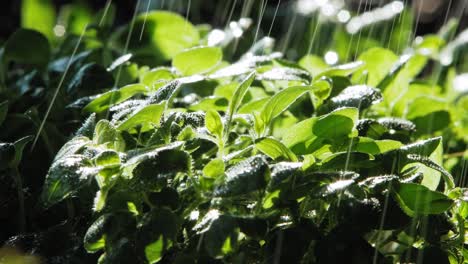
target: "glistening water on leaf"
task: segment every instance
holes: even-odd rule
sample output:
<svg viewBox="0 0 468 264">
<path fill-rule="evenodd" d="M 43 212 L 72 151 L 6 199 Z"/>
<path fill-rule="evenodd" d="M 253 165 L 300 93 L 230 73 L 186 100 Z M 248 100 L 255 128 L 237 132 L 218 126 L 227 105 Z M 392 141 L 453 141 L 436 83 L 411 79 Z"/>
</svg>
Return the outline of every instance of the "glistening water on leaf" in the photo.
<svg viewBox="0 0 468 264">
<path fill-rule="evenodd" d="M 0 148 L 1 210 L 14 213 L 0 217 L 5 232 L 0 233 L 1 244 L 37 254 L 47 263 L 369 263 L 464 263 L 467 259 L 465 222 L 468 215 L 466 171 L 468 98 L 464 83 L 467 67 L 465 29 L 450 21 L 439 33 L 423 35 L 427 9 L 425 1 L 378 3 L 374 1 L 229 1 L 196 0 L 184 1 L 108 1 L 93 15 L 97 3 L 84 1 L 54 7 L 51 1 L 27 0 L 22 3 L 24 27 L 0 43 Z M 446 14 L 465 9 L 451 0 Z M 27 148 L 34 134 L 33 149 Z M 38 20 L 45 12 L 51 16 Z"/>
</svg>

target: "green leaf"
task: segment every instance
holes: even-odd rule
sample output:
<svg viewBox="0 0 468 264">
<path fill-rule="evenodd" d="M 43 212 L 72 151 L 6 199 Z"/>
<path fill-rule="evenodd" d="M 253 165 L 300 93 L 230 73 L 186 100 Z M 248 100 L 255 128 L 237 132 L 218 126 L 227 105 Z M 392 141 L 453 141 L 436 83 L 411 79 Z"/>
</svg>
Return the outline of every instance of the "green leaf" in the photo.
<svg viewBox="0 0 468 264">
<path fill-rule="evenodd" d="M 53 162 L 63 159 L 74 154 L 76 154 L 80 152 L 85 146 L 91 143 L 90 139 L 86 137 L 80 136 L 78 136 L 73 138 L 64 145 L 58 152 L 55 157 Z"/>
<path fill-rule="evenodd" d="M 238 225 L 236 217 L 229 215 L 219 215 L 219 211 L 215 210 L 210 210 L 194 228 L 198 233 L 203 234 L 204 238 L 204 245 L 206 250 L 210 256 L 214 257 L 218 257 L 228 253 L 232 250 L 232 246 L 236 244 L 237 240 L 237 232 Z"/>
<path fill-rule="evenodd" d="M 330 139 L 334 139 L 344 137 L 348 137 L 353 130 L 358 118 L 358 108 L 342 108 L 337 110 L 336 110 L 327 115 L 320 118 L 313 127 L 312 131 L 315 136 Z"/>
<path fill-rule="evenodd" d="M 406 118 L 413 122 L 416 125 L 418 134 L 431 134 L 436 131 L 442 130 L 448 127 L 450 124 L 451 119 L 450 114 L 448 111 L 448 103 L 445 101 L 435 97 L 425 96 L 420 96 L 412 101 L 408 106 Z"/>
<path fill-rule="evenodd" d="M 217 111 L 215 110 L 210 110 L 206 112 L 205 123 L 205 125 L 207 129 L 211 134 L 215 135 L 218 139 L 222 139 L 224 127 L 221 117 Z"/>
<path fill-rule="evenodd" d="M 226 111 L 227 108 L 229 104 L 229 102 L 226 98 L 222 97 L 213 96 L 209 96 L 204 98 L 197 103 L 189 106 L 189 110 L 196 111 L 207 111 L 211 110 L 220 111 Z"/>
<path fill-rule="evenodd" d="M 154 209 L 144 215 L 138 226 L 137 235 L 137 245 L 145 249 L 145 253 L 147 260 L 151 263 L 155 263 L 162 255 L 164 251 L 172 247 L 173 241 L 175 241 L 179 227 L 179 220 L 177 216 L 168 209 L 164 208 L 157 208 L 159 209 Z M 162 245 L 158 245 L 158 243 L 162 243 Z M 161 240 L 163 242 L 157 242 Z"/>
<path fill-rule="evenodd" d="M 209 71 L 215 67 L 221 62 L 222 58 L 222 50 L 217 47 L 198 47 L 186 50 L 178 54 L 173 58 L 172 63 L 173 67 L 174 67 L 184 75 L 186 76 L 205 73 Z"/>
<path fill-rule="evenodd" d="M 360 61 L 356 61 L 351 63 L 339 65 L 322 72 L 314 77 L 314 80 L 317 80 L 324 76 L 330 77 L 335 76 L 347 76 L 358 70 L 365 65 L 364 64 L 364 63 Z"/>
<path fill-rule="evenodd" d="M 440 192 L 432 191 L 426 187 L 418 184 L 410 183 L 399 183 L 395 188 L 393 192 L 393 196 L 405 213 L 413 217 L 418 215 L 422 215 L 441 214 L 448 210 L 455 203 L 450 198 Z"/>
<path fill-rule="evenodd" d="M 341 108 L 319 118 L 315 117 L 304 120 L 285 130 L 284 134 L 282 135 L 283 143 L 288 147 L 296 154 L 308 154 L 321 147 L 321 140 L 327 139 L 333 142 L 341 142 L 341 140 L 348 138 L 355 130 L 355 125 L 358 118 L 358 108 Z"/>
<path fill-rule="evenodd" d="M 392 68 L 392 66 L 399 58 L 390 50 L 378 47 L 369 50 L 361 54 L 357 59 L 365 63 L 363 67 L 354 73 L 352 78 L 354 83 L 361 79 L 364 74 L 367 74 L 367 80 L 366 84 L 370 86 L 375 87 L 385 78 Z"/>
<path fill-rule="evenodd" d="M 9 62 L 13 61 L 17 63 L 24 64 L 45 68 L 45 67 L 49 61 L 51 53 L 51 49 L 48 41 L 46 37 L 39 32 L 27 29 L 19 29 L 12 34 L 5 44 L 4 49 L 3 64 L 7 66 Z M 31 48 L 31 43 L 34 43 L 34 48 Z"/>
<path fill-rule="evenodd" d="M 225 171 L 225 167 L 224 162 L 222 159 L 213 159 L 207 163 L 203 169 L 203 175 L 210 178 L 217 178 L 223 175 Z"/>
<path fill-rule="evenodd" d="M 271 178 L 266 190 L 270 192 L 276 190 L 280 188 L 281 184 L 287 181 L 292 181 L 296 178 L 294 177 L 302 174 L 302 163 L 298 162 L 280 162 L 275 164 L 271 168 Z"/>
<path fill-rule="evenodd" d="M 152 90 L 156 90 L 165 84 L 166 84 L 166 82 L 171 80 L 175 78 L 175 77 L 172 71 L 168 68 L 163 67 L 159 67 L 157 68 L 151 70 L 151 71 L 144 73 L 140 79 L 141 79 L 141 83 L 142 83 L 152 88 L 150 89 Z"/>
<path fill-rule="evenodd" d="M 356 151 L 366 153 L 373 155 L 375 155 L 387 152 L 392 150 L 399 149 L 403 145 L 401 142 L 393 140 L 374 140 L 370 138 L 362 137 L 360 137 L 357 143 L 353 149 Z"/>
<path fill-rule="evenodd" d="M 21 6 L 21 27 L 39 31 L 50 39 L 54 39 L 53 29 L 56 24 L 56 14 L 54 5 L 53 1 L 49 0 L 23 0 Z"/>
<path fill-rule="evenodd" d="M 256 148 L 273 159 L 277 159 L 280 157 L 282 157 L 288 160 L 293 161 L 298 161 L 298 159 L 295 154 L 282 143 L 274 138 L 272 137 L 265 137 L 267 138 L 263 138 L 256 140 L 255 145 Z"/>
<path fill-rule="evenodd" d="M 81 126 L 77 131 L 75 134 L 75 136 L 82 136 L 90 138 L 92 138 L 96 125 L 96 115 L 97 114 L 93 113 L 85 120 Z"/>
<path fill-rule="evenodd" d="M 70 155 L 53 163 L 46 177 L 41 198 L 46 207 L 50 206 L 67 198 L 79 191 L 85 185 L 90 182 L 89 179 L 97 174 L 98 170 L 91 168 L 89 160 L 84 155 Z"/>
<path fill-rule="evenodd" d="M 175 149 L 163 149 L 146 154 L 141 157 L 136 157 L 128 161 L 125 165 L 124 170 L 128 171 L 131 173 L 126 172 L 124 177 L 131 178 L 127 185 L 133 190 L 147 190 L 158 191 L 167 185 L 168 180 L 172 180 L 178 173 L 185 173 L 190 174 L 191 172 L 192 161 L 191 156 L 187 152 Z"/>
<path fill-rule="evenodd" d="M 255 78 L 255 72 L 252 72 L 238 85 L 235 91 L 229 104 L 227 115 L 228 119 L 228 126 L 232 119 L 233 114 L 234 115 L 241 104 L 245 95 L 246 94 L 248 89 L 254 80 Z"/>
<path fill-rule="evenodd" d="M 269 170 L 268 165 L 262 156 L 253 156 L 233 166 L 226 171 L 226 178 L 224 183 L 216 187 L 214 193 L 215 196 L 225 197 L 236 196 L 250 193 L 250 192 L 258 190 L 265 187 L 269 177 Z"/>
<path fill-rule="evenodd" d="M 299 60 L 299 65 L 305 68 L 306 69 L 314 76 L 318 75 L 328 69 L 329 67 L 322 58 L 315 55 L 307 55 L 305 56 Z"/>
<path fill-rule="evenodd" d="M 142 132 L 149 130 L 150 125 L 159 125 L 160 120 L 162 115 L 165 108 L 166 103 L 164 102 L 159 104 L 154 104 L 141 108 L 136 111 L 123 121 L 117 126 L 117 130 L 122 131 L 131 131 L 137 126 L 142 126 Z"/>
<path fill-rule="evenodd" d="M 158 239 L 156 241 L 149 244 L 145 247 L 145 255 L 148 262 L 152 264 L 153 263 L 157 263 L 162 257 L 163 256 L 164 244 L 163 236 L 161 234 Z"/>
<path fill-rule="evenodd" d="M 135 21 L 134 29 L 143 29 L 142 35 L 140 30 L 134 30 L 130 36 L 129 49 L 134 52 L 136 56 L 150 56 L 152 61 L 146 61 L 153 65 L 172 59 L 176 55 L 186 49 L 197 45 L 199 41 L 199 34 L 195 27 L 181 16 L 175 13 L 164 11 L 153 11 L 148 13 L 144 13 L 138 16 Z M 122 42 L 124 43 L 131 26 L 122 33 Z"/>
<path fill-rule="evenodd" d="M 83 109 L 84 112 L 92 112 L 99 113 L 108 110 L 112 106 L 116 104 L 120 103 L 130 98 L 136 94 L 141 93 L 145 93 L 149 90 L 145 85 L 141 84 L 131 84 L 121 88 L 118 90 L 112 90 L 104 93 L 92 101 L 87 105 Z"/>
<path fill-rule="evenodd" d="M 121 163 L 120 157 L 116 151 L 110 150 L 106 150 L 101 152 L 100 152 L 94 159 L 95 164 L 98 166 L 109 166 L 116 165 Z"/>
<path fill-rule="evenodd" d="M 241 106 L 238 111 L 238 114 L 250 114 L 256 111 L 256 112 L 260 112 L 264 107 L 269 100 L 270 99 L 269 97 L 265 97 L 257 100 L 252 101 Z"/>
<path fill-rule="evenodd" d="M 112 247 L 117 240 L 131 232 L 134 232 L 136 226 L 136 222 L 134 216 L 129 212 L 113 212 L 104 214 L 97 218 L 89 228 L 84 236 L 83 243 L 86 250 L 91 253 L 103 249 L 107 244 L 108 248 Z"/>
<path fill-rule="evenodd" d="M 263 122 L 264 126 L 268 126 L 273 119 L 277 117 L 285 111 L 300 97 L 307 92 L 312 90 L 312 87 L 308 86 L 297 86 L 293 87 L 290 87 L 283 90 L 271 97 L 262 110 L 260 114 L 261 118 Z"/>
<path fill-rule="evenodd" d="M 361 109 L 369 108 L 373 104 L 378 103 L 382 101 L 382 95 L 379 90 L 365 85 L 354 85 L 346 88 L 339 94 L 331 99 L 323 108 L 329 111 L 343 107 L 353 107 Z"/>
<path fill-rule="evenodd" d="M 118 133 L 114 125 L 109 122 L 109 121 L 105 120 L 101 120 L 96 124 L 93 136 L 93 143 L 98 145 L 102 144 L 111 143 L 115 141 Z"/>
</svg>

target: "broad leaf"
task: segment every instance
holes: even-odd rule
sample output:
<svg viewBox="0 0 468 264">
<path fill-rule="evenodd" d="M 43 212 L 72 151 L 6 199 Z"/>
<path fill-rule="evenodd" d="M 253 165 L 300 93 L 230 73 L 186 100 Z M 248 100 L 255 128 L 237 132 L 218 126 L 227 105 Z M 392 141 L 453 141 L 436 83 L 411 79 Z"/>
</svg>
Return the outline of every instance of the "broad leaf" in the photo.
<svg viewBox="0 0 468 264">
<path fill-rule="evenodd" d="M 150 105 L 137 110 L 117 126 L 117 130 L 122 131 L 132 131 L 135 127 L 140 126 L 142 131 L 145 131 L 149 129 L 151 125 L 158 125 L 165 107 L 165 103 L 164 103 Z"/>
<path fill-rule="evenodd" d="M 51 49 L 48 41 L 46 37 L 39 32 L 27 29 L 20 29 L 13 33 L 10 37 L 5 44 L 4 48 L 3 61 L 4 64 L 8 63 L 12 61 L 22 64 L 27 64 L 32 65 L 38 67 L 45 67 L 49 61 L 51 52 Z M 34 43 L 34 49 L 31 48 L 31 43 Z"/>
<path fill-rule="evenodd" d="M 139 84 L 132 84 L 123 87 L 118 90 L 112 90 L 105 93 L 101 95 L 92 101 L 84 108 L 83 107 L 83 111 L 88 112 L 94 112 L 99 113 L 108 109 L 115 104 L 117 104 L 124 101 L 138 93 L 144 93 L 148 91 L 148 89 L 145 85 Z"/>
<path fill-rule="evenodd" d="M 265 137 L 267 138 L 262 138 L 256 141 L 255 143 L 255 147 L 266 155 L 272 158 L 273 159 L 277 159 L 281 157 L 291 161 L 297 161 L 298 159 L 295 154 L 284 145 L 284 144 L 272 137 Z"/>
<path fill-rule="evenodd" d="M 134 51 L 136 56 L 149 56 L 155 61 L 150 63 L 156 63 L 169 60 L 185 49 L 192 47 L 198 44 L 199 40 L 199 33 L 191 23 L 187 21 L 181 16 L 175 13 L 164 11 L 154 11 L 137 16 L 133 29 L 143 29 L 142 38 L 140 39 L 141 30 L 134 30 L 130 36 L 129 49 Z M 130 28 L 122 33 L 122 41 L 124 42 Z"/>
<path fill-rule="evenodd" d="M 216 187 L 214 193 L 215 196 L 227 197 L 247 194 L 265 187 L 270 176 L 268 165 L 262 156 L 253 156 L 233 166 L 226 171 L 226 178 L 224 183 Z"/>
<path fill-rule="evenodd" d="M 393 192 L 393 196 L 405 213 L 411 216 L 439 214 L 443 213 L 449 209 L 454 203 L 450 198 L 443 194 L 438 192 L 429 190 L 427 187 L 418 184 L 408 183 L 399 183 L 395 188 Z"/>
<path fill-rule="evenodd" d="M 222 58 L 222 52 L 220 48 L 214 47 L 199 47 L 186 50 L 178 54 L 174 57 L 172 61 L 172 65 L 185 76 L 205 73 L 209 71 L 215 67 L 221 62 Z"/>
</svg>

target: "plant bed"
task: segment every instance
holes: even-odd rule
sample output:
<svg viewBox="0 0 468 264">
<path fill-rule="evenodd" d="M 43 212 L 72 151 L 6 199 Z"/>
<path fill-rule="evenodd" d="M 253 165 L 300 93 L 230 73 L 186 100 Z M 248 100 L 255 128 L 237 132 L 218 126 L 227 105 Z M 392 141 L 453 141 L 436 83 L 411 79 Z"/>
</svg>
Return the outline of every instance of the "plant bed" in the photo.
<svg viewBox="0 0 468 264">
<path fill-rule="evenodd" d="M 5 228 L 1 233 L 4 246 L 43 258 L 48 263 L 460 263 L 467 262 L 465 220 L 468 216 L 468 193 L 465 182 L 468 133 L 468 93 L 458 87 L 468 78 L 459 72 L 467 30 L 451 40 L 455 27 L 449 25 L 437 34 L 417 38 L 401 54 L 383 47 L 372 47 L 358 52 L 355 58 L 330 65 L 317 56 L 308 54 L 294 62 L 275 49 L 273 38 L 260 38 L 250 47 L 242 49 L 242 34 L 247 34 L 249 20 L 232 21 L 232 26 L 222 30 L 196 26 L 175 13 L 163 11 L 142 13 L 126 26 L 114 30 L 111 21 L 96 21 L 81 35 L 70 34 L 58 44 L 33 29 L 18 29 L 2 47 L 0 120 L 4 129 L 0 146 L 3 210 L 17 214 L 0 218 Z M 11 257 L 12 251 L 3 251 L 0 256 Z M 231 52 L 239 42 L 242 52 Z"/>
</svg>

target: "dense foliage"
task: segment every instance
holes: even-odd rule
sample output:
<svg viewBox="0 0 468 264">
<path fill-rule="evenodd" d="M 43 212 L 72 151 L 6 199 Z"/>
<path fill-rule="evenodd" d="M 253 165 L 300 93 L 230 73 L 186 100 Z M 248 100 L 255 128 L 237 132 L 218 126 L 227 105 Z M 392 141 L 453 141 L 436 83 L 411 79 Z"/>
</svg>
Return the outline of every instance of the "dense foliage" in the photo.
<svg viewBox="0 0 468 264">
<path fill-rule="evenodd" d="M 19 212 L 13 217 L 2 217 L 3 225 L 18 227 L 1 233 L 4 244 L 46 258 L 47 263 L 298 263 L 468 263 L 466 232 L 468 212 L 468 191 L 465 180 L 468 133 L 468 90 L 459 89 L 461 79 L 468 83 L 468 77 L 460 72 L 468 31 L 463 31 L 452 41 L 457 22 L 450 23 L 438 33 L 415 39 L 402 53 L 399 44 L 391 42 L 388 49 L 370 41 L 360 50 L 351 51 L 357 57 L 330 67 L 320 56 L 307 54 L 297 62 L 285 59 L 281 52 L 275 51 L 273 38 L 260 38 L 249 48 L 241 41 L 251 22 L 248 18 L 235 21 L 225 30 L 193 25 L 181 16 L 163 10 L 141 14 L 123 28 L 112 29 L 112 14 L 105 19 L 99 14 L 80 36 L 72 34 L 59 41 L 31 29 L 20 29 L 11 36 L 0 51 L 2 142 L 0 148 L 3 212 Z M 346 59 L 344 45 L 353 38 L 337 25 L 338 58 Z M 43 185 L 40 167 L 54 156 Z M 83 125 L 74 131 L 84 116 Z"/>
</svg>

